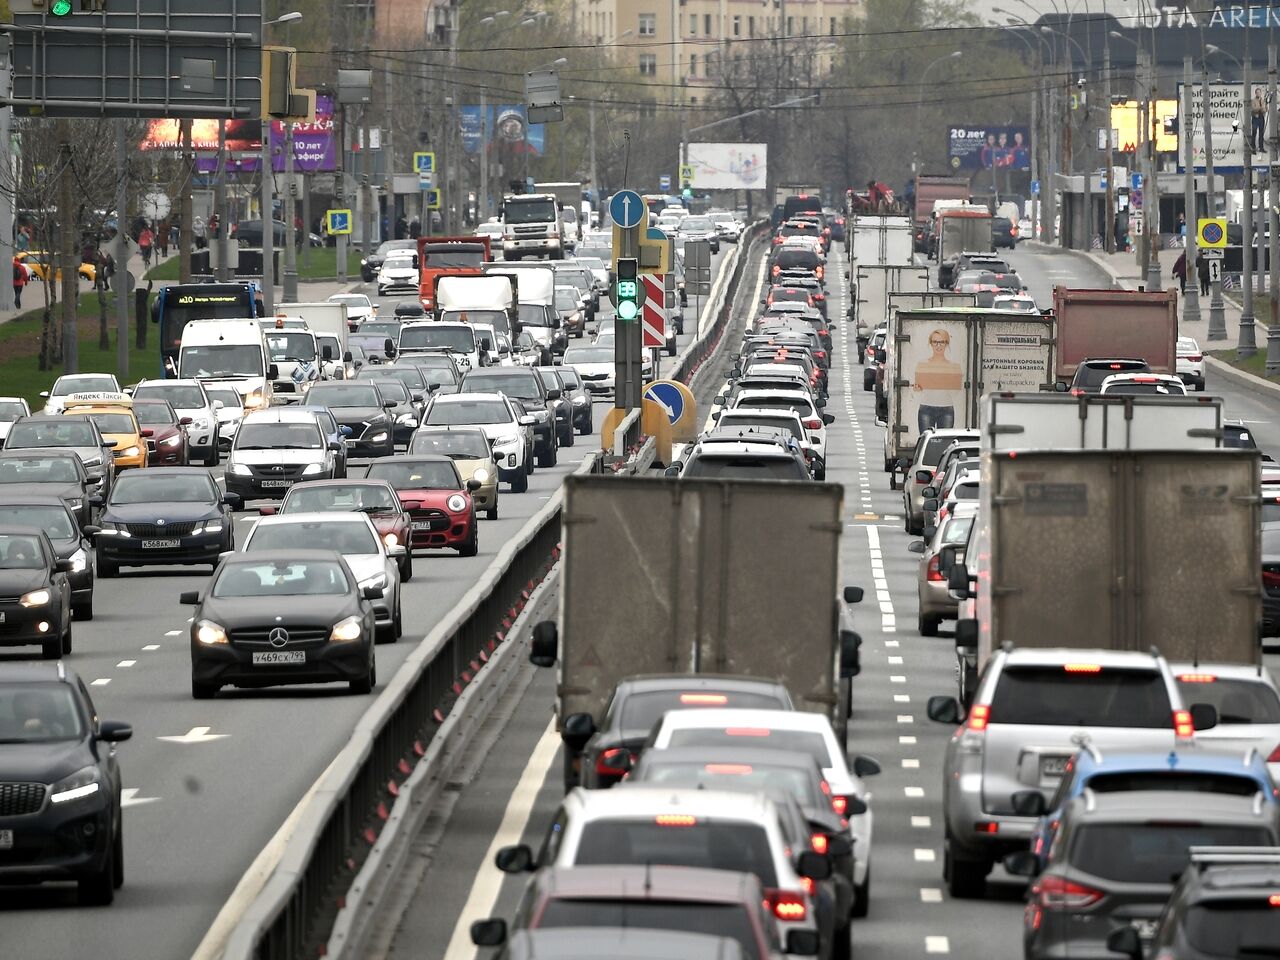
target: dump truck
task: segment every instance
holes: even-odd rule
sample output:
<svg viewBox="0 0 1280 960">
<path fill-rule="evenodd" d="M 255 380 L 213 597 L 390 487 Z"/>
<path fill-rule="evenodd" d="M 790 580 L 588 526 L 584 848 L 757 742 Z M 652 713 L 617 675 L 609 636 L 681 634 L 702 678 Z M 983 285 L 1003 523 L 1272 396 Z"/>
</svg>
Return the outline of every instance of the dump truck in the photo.
<svg viewBox="0 0 1280 960">
<path fill-rule="evenodd" d="M 1054 312 L 1058 319 L 1057 381 L 1070 384 L 1080 361 L 1091 358 L 1132 358 L 1145 360 L 1153 373 L 1176 374 L 1176 346 L 1178 326 L 1177 295 L 1173 289 L 1157 291 L 1106 289 L 1076 289 L 1058 286 L 1054 288 Z"/>
<path fill-rule="evenodd" d="M 418 238 L 419 282 L 419 295 L 421 304 L 426 311 L 431 312 L 435 306 L 434 300 L 437 278 L 447 276 L 479 276 L 483 271 L 483 265 L 492 261 L 490 238 L 486 236 L 425 237 Z"/>
<path fill-rule="evenodd" d="M 939 265 L 939 286 L 951 288 L 954 278 L 954 261 L 962 252 L 993 252 L 991 213 L 984 207 L 975 205 L 958 205 L 937 212 L 935 236 L 937 261 Z"/>
<path fill-rule="evenodd" d="M 934 205 L 937 200 L 956 200 L 967 202 L 971 194 L 969 177 L 944 175 L 918 174 L 915 180 L 915 196 L 914 219 L 916 226 L 928 223 L 932 217 Z"/>
<path fill-rule="evenodd" d="M 715 673 L 768 679 L 785 685 L 798 709 L 825 714 L 843 741 L 847 733 L 851 678 L 857 670 L 857 635 L 847 628 L 847 614 L 838 597 L 840 542 L 843 525 L 842 488 L 836 484 L 734 480 L 677 480 L 571 475 L 565 479 L 562 519 L 563 554 L 558 622 L 544 621 L 535 627 L 530 658 L 538 666 L 558 665 L 556 719 L 565 748 L 565 787 L 575 785 L 581 749 L 602 721 L 614 687 L 624 678 L 648 674 Z M 804 563 L 779 566 L 759 563 L 764 556 L 804 557 Z M 776 523 L 779 499 L 787 503 L 787 523 Z M 846 587 L 843 600 L 856 603 L 862 591 Z"/>
</svg>

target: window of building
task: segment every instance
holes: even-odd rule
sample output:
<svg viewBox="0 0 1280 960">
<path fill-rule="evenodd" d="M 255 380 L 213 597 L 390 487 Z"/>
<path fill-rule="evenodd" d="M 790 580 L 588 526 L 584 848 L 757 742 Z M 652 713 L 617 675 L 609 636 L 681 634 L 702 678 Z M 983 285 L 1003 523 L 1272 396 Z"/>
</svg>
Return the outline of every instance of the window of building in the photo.
<svg viewBox="0 0 1280 960">
<path fill-rule="evenodd" d="M 786 20 L 784 36 L 792 36 L 794 32 L 794 26 L 793 22 L 794 18 L 789 15 Z"/>
<path fill-rule="evenodd" d="M 712 19 L 712 15 L 707 13 L 704 17 L 704 32 L 706 36 L 713 36 Z"/>
<path fill-rule="evenodd" d="M 808 32 L 807 15 L 802 18 L 801 32 L 801 36 L 807 36 Z"/>
<path fill-rule="evenodd" d="M 652 36 L 656 35 L 656 14 L 648 13 L 640 13 L 639 18 L 638 34 L 642 36 Z"/>
<path fill-rule="evenodd" d="M 697 14 L 691 14 L 689 19 L 690 19 L 689 33 L 692 35 L 697 35 Z"/>
<path fill-rule="evenodd" d="M 652 54 L 641 54 L 638 61 L 640 74 L 647 76 L 656 76 L 656 55 Z"/>
<path fill-rule="evenodd" d="M 741 36 L 741 16 L 735 15 L 732 19 L 732 34 L 735 38 Z"/>
<path fill-rule="evenodd" d="M 696 106 L 698 101 L 696 96 L 692 96 L 688 99 L 691 106 Z"/>
<path fill-rule="evenodd" d="M 837 19 L 833 17 L 830 20 L 829 31 L 831 36 L 835 36 L 837 31 Z"/>
<path fill-rule="evenodd" d="M 697 73 L 697 61 L 698 59 L 696 54 L 691 54 L 689 60 L 689 76 L 696 77 Z"/>
<path fill-rule="evenodd" d="M 748 16 L 748 37 L 755 37 L 755 22 L 756 18 L 753 16 Z"/>
</svg>

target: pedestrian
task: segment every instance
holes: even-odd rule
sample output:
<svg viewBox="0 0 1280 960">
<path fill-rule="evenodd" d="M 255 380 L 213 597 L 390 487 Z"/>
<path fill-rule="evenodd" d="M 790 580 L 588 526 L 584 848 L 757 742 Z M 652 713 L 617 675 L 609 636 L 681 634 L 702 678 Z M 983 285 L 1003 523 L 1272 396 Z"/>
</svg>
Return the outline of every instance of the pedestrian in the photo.
<svg viewBox="0 0 1280 960">
<path fill-rule="evenodd" d="M 203 217 L 196 215 L 192 220 L 191 231 L 196 249 L 204 249 L 206 245 L 206 223 Z"/>
<path fill-rule="evenodd" d="M 154 241 L 154 235 L 149 226 L 144 226 L 140 232 L 137 239 L 140 254 L 143 260 L 145 268 L 149 268 Z"/>
<path fill-rule="evenodd" d="M 1200 296 L 1207 297 L 1210 293 L 1210 270 L 1209 259 L 1202 250 L 1197 255 L 1196 266 L 1200 289 Z"/>
<path fill-rule="evenodd" d="M 408 223 L 402 212 L 397 218 L 395 224 L 395 231 L 394 238 L 398 240 L 406 239 L 408 232 Z"/>
<path fill-rule="evenodd" d="M 1251 151 L 1258 154 L 1264 150 L 1267 107 L 1262 86 L 1255 87 L 1251 107 Z"/>
<path fill-rule="evenodd" d="M 1174 263 L 1171 271 L 1172 275 L 1178 278 L 1180 286 L 1180 293 L 1185 294 L 1186 283 L 1187 279 L 1187 263 L 1185 251 L 1182 251 Z"/>
<path fill-rule="evenodd" d="M 13 257 L 13 275 L 12 282 L 14 294 L 14 304 L 16 309 L 21 309 L 21 295 L 23 290 L 29 279 L 26 267 L 18 257 Z"/>
<path fill-rule="evenodd" d="M 411 239 L 418 239 L 421 234 L 421 223 L 419 218 L 416 214 L 412 219 L 409 228 L 409 235 Z"/>
<path fill-rule="evenodd" d="M 160 222 L 157 231 L 157 239 L 161 257 L 168 257 L 170 240 L 171 226 L 169 221 L 166 219 Z"/>
<path fill-rule="evenodd" d="M 1186 219 L 1184 213 L 1179 213 L 1177 224 L 1177 233 L 1182 239 L 1182 245 L 1185 249 L 1186 243 Z"/>
<path fill-rule="evenodd" d="M 29 251 L 31 239 L 29 225 L 24 225 L 19 228 L 17 235 L 15 244 L 17 251 L 22 252 Z"/>
</svg>

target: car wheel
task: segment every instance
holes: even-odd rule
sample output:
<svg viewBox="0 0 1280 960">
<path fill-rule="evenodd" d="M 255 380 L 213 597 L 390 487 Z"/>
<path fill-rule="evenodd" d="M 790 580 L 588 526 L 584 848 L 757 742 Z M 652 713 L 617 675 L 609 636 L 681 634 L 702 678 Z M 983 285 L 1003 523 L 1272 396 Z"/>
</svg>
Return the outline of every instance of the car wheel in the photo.
<svg viewBox="0 0 1280 960">
<path fill-rule="evenodd" d="M 403 622 L 402 609 L 398 596 L 397 603 L 393 620 L 393 631 L 394 639 L 397 640 L 403 635 Z"/>
<path fill-rule="evenodd" d="M 62 633 L 60 642 L 62 655 L 69 655 L 72 651 L 72 628 L 70 618 L 68 617 Z"/>
<path fill-rule="evenodd" d="M 409 545 L 406 543 L 406 554 L 398 563 L 400 578 L 402 583 L 408 582 L 412 579 L 413 573 L 412 555 L 409 549 Z"/>
<path fill-rule="evenodd" d="M 584 425 L 577 427 L 579 435 L 590 435 L 593 431 L 593 425 L 591 421 L 589 421 Z"/>
<path fill-rule="evenodd" d="M 216 443 L 210 450 L 203 461 L 203 465 L 207 467 L 214 467 L 218 466 L 220 459 L 220 453 Z"/>
<path fill-rule="evenodd" d="M 825 466 L 815 469 L 814 476 L 815 481 L 820 482 L 825 482 Z"/>
<path fill-rule="evenodd" d="M 124 868 L 123 843 L 123 826 L 119 823 L 113 843 L 113 868 L 112 883 L 114 889 L 119 889 L 123 886 L 125 877 Z M 117 810 L 117 821 L 120 814 Z"/>
<path fill-rule="evenodd" d="M 353 694 L 362 695 L 366 695 L 372 692 L 376 684 L 376 663 L 371 663 L 368 672 L 364 677 L 354 680 L 349 681 L 349 691 Z"/>
<path fill-rule="evenodd" d="M 937 637 L 942 617 L 920 613 L 918 616 L 918 631 L 922 636 L 931 637 Z"/>
<path fill-rule="evenodd" d="M 191 685 L 193 699 L 200 700 L 208 700 L 213 698 L 217 693 L 219 688 L 217 684 L 211 684 L 199 682 L 193 679 Z"/>
<path fill-rule="evenodd" d="M 950 852 L 949 847 L 944 854 L 944 874 L 949 894 L 955 899 L 973 899 L 980 898 L 985 894 L 986 880 L 989 868 L 985 863 L 978 861 L 956 860 Z"/>
<path fill-rule="evenodd" d="M 521 469 L 516 479 L 511 482 L 511 490 L 515 493 L 523 493 L 527 491 L 529 486 L 528 477 L 528 473 Z"/>
<path fill-rule="evenodd" d="M 87 600 L 74 605 L 72 611 L 73 617 L 78 620 L 84 621 L 88 621 L 92 620 L 94 616 L 93 605 L 93 594 L 91 592 Z"/>
<path fill-rule="evenodd" d="M 834 939 L 831 956 L 831 960 L 852 960 L 853 955 L 852 942 L 852 925 L 846 922 L 843 926 L 838 926 L 834 932 Z"/>
<path fill-rule="evenodd" d="M 499 515 L 497 502 L 495 494 L 495 500 L 494 505 L 486 510 L 486 519 L 492 521 L 498 519 Z"/>
<path fill-rule="evenodd" d="M 110 905 L 114 899 L 115 886 L 114 881 L 116 871 L 114 863 L 117 845 L 113 842 L 102 868 L 97 874 L 78 880 L 78 900 L 81 905 L 104 906 Z"/>
<path fill-rule="evenodd" d="M 62 640 L 58 636 L 51 639 L 45 640 L 41 643 L 42 658 L 46 660 L 56 660 L 61 657 L 62 645 Z"/>
<path fill-rule="evenodd" d="M 677 350 L 676 343 L 673 341 L 668 341 L 666 347 L 666 352 L 668 357 L 675 357 Z"/>
<path fill-rule="evenodd" d="M 471 534 L 459 549 L 460 556 L 465 557 L 475 557 L 478 553 L 478 527 L 475 519 L 473 516 Z"/>
<path fill-rule="evenodd" d="M 574 431 L 571 423 L 560 440 L 561 445 L 565 447 L 573 447 L 575 442 L 574 435 Z"/>
</svg>

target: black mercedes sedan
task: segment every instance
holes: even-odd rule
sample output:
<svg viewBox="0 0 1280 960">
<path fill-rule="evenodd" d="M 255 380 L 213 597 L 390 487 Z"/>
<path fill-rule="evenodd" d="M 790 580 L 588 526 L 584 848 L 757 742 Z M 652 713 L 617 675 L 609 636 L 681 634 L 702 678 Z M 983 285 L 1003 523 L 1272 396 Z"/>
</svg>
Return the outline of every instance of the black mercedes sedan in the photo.
<svg viewBox="0 0 1280 960">
<path fill-rule="evenodd" d="M 22 884 L 64 881 L 76 882 L 81 904 L 108 905 L 123 882 L 122 776 L 113 745 L 131 739 L 133 729 L 126 723 L 99 718 L 85 683 L 61 662 L 56 664 L 0 663 L 0 766 L 6 782 L 0 785 L 0 884 Z"/>
<path fill-rule="evenodd" d="M 74 618 L 80 620 L 93 619 L 94 568 L 89 539 L 98 531 L 97 527 L 91 525 L 82 531 L 66 502 L 57 496 L 38 493 L 15 494 L 5 490 L 0 498 L 0 526 L 19 526 L 40 529 L 46 533 L 59 560 L 69 561 L 70 567 L 67 572 L 72 595 L 71 604 Z"/>
<path fill-rule="evenodd" d="M 41 646 L 43 659 L 56 659 L 71 652 L 72 643 L 70 570 L 72 561 L 59 559 L 48 536 L 41 529 L 25 526 L 0 526 L 0 646 Z"/>
<path fill-rule="evenodd" d="M 181 593 L 180 603 L 196 606 L 191 626 L 192 694 L 195 699 L 211 699 L 222 686 L 257 687 L 346 681 L 352 693 L 368 694 L 376 683 L 375 655 L 376 624 L 372 601 L 382 598 L 381 586 L 360 587 L 353 572 L 339 553 L 321 550 L 266 550 L 228 555 L 218 567 L 206 591 Z"/>
<path fill-rule="evenodd" d="M 99 489 L 99 484 L 90 477 L 79 456 L 72 451 L 49 449 L 45 450 L 0 451 L 0 497 L 6 499 L 17 494 L 36 493 L 57 495 L 67 503 L 82 528 L 91 522 L 91 509 L 90 499 Z"/>
</svg>

